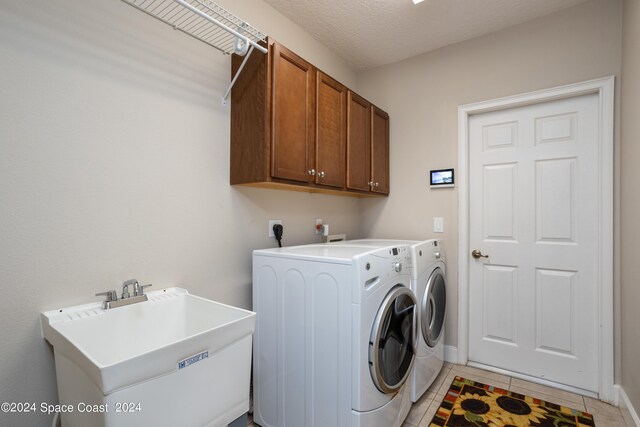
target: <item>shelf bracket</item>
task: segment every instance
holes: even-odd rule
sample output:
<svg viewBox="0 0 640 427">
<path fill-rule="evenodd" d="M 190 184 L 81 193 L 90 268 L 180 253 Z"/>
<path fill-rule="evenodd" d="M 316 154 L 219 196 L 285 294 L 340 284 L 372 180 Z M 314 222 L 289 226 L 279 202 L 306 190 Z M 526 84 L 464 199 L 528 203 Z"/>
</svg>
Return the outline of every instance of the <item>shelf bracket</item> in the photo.
<svg viewBox="0 0 640 427">
<path fill-rule="evenodd" d="M 228 88 L 223 96 L 222 101 L 223 106 L 228 106 L 228 100 L 231 91 L 237 79 L 242 71 L 248 60 L 250 56 L 253 51 L 254 47 L 255 46 L 251 45 L 235 75 L 234 76 Z"/>
</svg>

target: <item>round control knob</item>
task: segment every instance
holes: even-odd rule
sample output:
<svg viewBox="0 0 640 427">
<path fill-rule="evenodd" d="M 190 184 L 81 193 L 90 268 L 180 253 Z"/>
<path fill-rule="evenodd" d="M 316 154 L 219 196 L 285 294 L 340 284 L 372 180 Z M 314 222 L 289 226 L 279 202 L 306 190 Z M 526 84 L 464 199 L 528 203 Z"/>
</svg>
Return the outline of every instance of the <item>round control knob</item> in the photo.
<svg viewBox="0 0 640 427">
<path fill-rule="evenodd" d="M 434 251 L 435 258 L 438 259 L 441 257 L 441 253 L 437 251 L 435 253 Z"/>
<path fill-rule="evenodd" d="M 397 272 L 401 272 L 402 268 L 402 263 L 400 262 L 395 262 L 394 265 L 394 270 Z"/>
</svg>

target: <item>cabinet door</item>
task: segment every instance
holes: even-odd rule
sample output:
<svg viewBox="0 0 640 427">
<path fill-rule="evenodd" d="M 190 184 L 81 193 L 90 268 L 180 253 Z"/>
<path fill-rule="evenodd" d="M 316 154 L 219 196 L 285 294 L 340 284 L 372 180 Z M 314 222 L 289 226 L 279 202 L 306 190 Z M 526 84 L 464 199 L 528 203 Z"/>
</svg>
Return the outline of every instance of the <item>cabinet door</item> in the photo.
<svg viewBox="0 0 640 427">
<path fill-rule="evenodd" d="M 371 114 L 372 125 L 371 130 L 372 150 L 371 191 L 376 193 L 389 194 L 389 117 L 387 113 L 372 105 Z"/>
<path fill-rule="evenodd" d="M 345 182 L 346 128 L 346 106 L 347 90 L 343 85 L 318 70 L 316 78 L 317 85 L 316 100 L 316 183 L 334 187 L 344 188 Z"/>
<path fill-rule="evenodd" d="M 346 184 L 347 188 L 356 190 L 369 191 L 370 189 L 369 183 L 371 179 L 371 116 L 370 111 L 371 107 L 368 102 L 353 92 L 349 91 L 347 105 L 347 177 Z"/>
<path fill-rule="evenodd" d="M 313 66 L 281 45 L 274 43 L 273 55 L 272 108 L 271 174 L 275 178 L 306 182 L 312 181 L 313 177 L 307 172 L 314 168 L 314 133 L 315 75 Z"/>
</svg>

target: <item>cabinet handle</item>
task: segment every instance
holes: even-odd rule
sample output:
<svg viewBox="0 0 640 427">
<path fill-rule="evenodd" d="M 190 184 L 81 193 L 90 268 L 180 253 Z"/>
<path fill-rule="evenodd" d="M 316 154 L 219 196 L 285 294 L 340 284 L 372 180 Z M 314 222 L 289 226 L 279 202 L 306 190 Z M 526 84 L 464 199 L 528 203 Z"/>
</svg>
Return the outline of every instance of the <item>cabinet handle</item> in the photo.
<svg viewBox="0 0 640 427">
<path fill-rule="evenodd" d="M 371 181 L 370 181 L 366 184 L 370 187 L 374 187 L 373 186 L 374 183 Z"/>
<path fill-rule="evenodd" d="M 315 169 L 312 169 L 308 170 L 308 175 L 313 176 L 317 175 L 316 174 L 316 173 Z"/>
<path fill-rule="evenodd" d="M 323 171 L 319 172 L 319 176 L 320 178 L 324 178 L 325 177 L 325 173 L 326 172 Z"/>
<path fill-rule="evenodd" d="M 379 183 L 377 181 L 375 184 L 375 187 L 379 187 Z"/>
</svg>

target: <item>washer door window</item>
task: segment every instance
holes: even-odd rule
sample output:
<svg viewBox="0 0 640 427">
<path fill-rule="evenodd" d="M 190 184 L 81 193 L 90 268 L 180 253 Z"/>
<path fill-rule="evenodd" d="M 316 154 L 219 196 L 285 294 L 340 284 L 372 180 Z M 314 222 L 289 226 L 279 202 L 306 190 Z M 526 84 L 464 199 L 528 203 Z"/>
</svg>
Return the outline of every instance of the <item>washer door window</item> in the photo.
<svg viewBox="0 0 640 427">
<path fill-rule="evenodd" d="M 424 295 L 421 304 L 421 327 L 423 337 L 428 346 L 433 347 L 435 346 L 442 332 L 445 318 L 446 298 L 445 277 L 441 268 L 437 267 L 430 276 L 426 286 Z"/>
<path fill-rule="evenodd" d="M 397 286 L 390 291 L 385 298 L 377 314 L 372 330 L 369 349 L 369 362 L 372 378 L 377 388 L 384 393 L 394 393 L 403 385 L 411 370 L 415 357 L 415 331 L 416 323 L 415 318 L 417 303 L 411 290 L 403 286 Z"/>
</svg>

